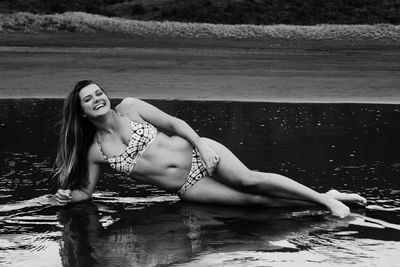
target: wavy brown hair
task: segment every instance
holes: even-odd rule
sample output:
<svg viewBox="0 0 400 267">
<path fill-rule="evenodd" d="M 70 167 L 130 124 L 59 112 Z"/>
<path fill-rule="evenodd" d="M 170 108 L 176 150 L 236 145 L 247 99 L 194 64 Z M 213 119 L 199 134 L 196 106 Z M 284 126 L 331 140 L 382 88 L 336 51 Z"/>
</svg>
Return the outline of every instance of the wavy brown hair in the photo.
<svg viewBox="0 0 400 267">
<path fill-rule="evenodd" d="M 78 82 L 77 82 L 73 90 L 68 96 L 64 102 L 62 126 L 59 141 L 59 145 L 55 163 L 56 167 L 56 171 L 55 175 L 61 188 L 76 189 L 88 187 L 88 170 L 87 157 L 89 148 L 93 141 L 96 130 L 93 124 L 86 118 L 82 116 L 83 112 L 80 101 L 79 92 L 85 87 L 91 84 L 97 84 L 90 80 L 83 80 Z"/>
</svg>

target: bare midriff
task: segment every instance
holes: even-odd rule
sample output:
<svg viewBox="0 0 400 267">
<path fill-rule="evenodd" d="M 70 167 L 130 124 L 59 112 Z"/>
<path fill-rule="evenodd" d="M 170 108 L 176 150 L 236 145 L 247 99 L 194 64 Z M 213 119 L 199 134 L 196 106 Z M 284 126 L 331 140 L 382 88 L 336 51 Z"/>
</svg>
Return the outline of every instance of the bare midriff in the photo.
<svg viewBox="0 0 400 267">
<path fill-rule="evenodd" d="M 167 191 L 177 192 L 184 183 L 185 182 L 191 167 L 192 145 L 184 138 L 177 136 L 168 136 L 161 131 L 156 138 L 143 154 L 135 166 L 130 175 L 134 178 L 141 181 L 155 185 Z"/>
</svg>

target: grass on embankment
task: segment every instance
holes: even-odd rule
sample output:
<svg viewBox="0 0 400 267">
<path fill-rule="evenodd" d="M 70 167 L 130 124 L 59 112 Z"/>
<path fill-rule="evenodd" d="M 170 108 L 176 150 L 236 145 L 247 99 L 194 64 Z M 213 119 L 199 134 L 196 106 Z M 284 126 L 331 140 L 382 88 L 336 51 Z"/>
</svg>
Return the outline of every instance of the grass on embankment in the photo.
<svg viewBox="0 0 400 267">
<path fill-rule="evenodd" d="M 221 38 L 252 39 L 273 38 L 290 40 L 292 39 L 315 40 L 377 40 L 381 39 L 400 40 L 400 25 L 383 24 L 371 25 L 335 25 L 327 24 L 311 26 L 283 25 L 232 25 L 218 24 L 196 23 L 141 21 L 118 18 L 113 18 L 80 12 L 68 12 L 60 14 L 43 15 L 39 15 L 23 12 L 9 14 L 0 14 L 0 32 L 24 32 L 28 33 L 49 32 L 65 31 L 72 32 L 106 32 L 131 34 L 148 36 L 206 37 Z"/>
</svg>

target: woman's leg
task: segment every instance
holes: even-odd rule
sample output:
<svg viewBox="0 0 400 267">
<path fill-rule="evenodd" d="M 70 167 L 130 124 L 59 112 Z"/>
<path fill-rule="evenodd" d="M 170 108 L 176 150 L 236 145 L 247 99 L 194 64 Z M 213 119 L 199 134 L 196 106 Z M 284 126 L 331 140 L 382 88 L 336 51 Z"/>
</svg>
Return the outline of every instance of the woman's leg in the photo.
<svg viewBox="0 0 400 267">
<path fill-rule="evenodd" d="M 239 191 L 228 186 L 209 177 L 205 177 L 197 182 L 180 196 L 181 200 L 191 201 L 200 203 L 215 204 L 227 205 L 250 206 L 277 207 L 311 206 L 316 204 L 310 202 L 282 199 L 249 193 Z"/>
<path fill-rule="evenodd" d="M 213 178 L 240 191 L 264 195 L 282 199 L 311 202 L 326 206 L 335 216 L 343 217 L 347 216 L 350 212 L 348 207 L 328 194 L 321 194 L 295 181 L 281 175 L 270 173 L 255 172 L 250 170 L 228 149 L 219 143 L 209 139 L 204 139 L 216 152 L 220 156 L 220 161 Z M 359 202 L 364 202 L 363 198 L 359 197 Z"/>
</svg>

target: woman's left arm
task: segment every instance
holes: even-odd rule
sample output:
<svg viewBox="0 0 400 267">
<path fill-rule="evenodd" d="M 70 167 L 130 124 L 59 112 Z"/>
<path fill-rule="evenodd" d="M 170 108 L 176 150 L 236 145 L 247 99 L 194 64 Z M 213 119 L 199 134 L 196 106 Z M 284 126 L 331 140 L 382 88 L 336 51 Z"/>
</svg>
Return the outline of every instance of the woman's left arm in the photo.
<svg viewBox="0 0 400 267">
<path fill-rule="evenodd" d="M 172 116 L 162 111 L 156 107 L 148 103 L 138 99 L 134 98 L 128 98 L 123 101 L 127 101 L 130 107 L 131 107 L 146 121 L 150 123 L 159 128 L 182 137 L 189 141 L 193 145 L 199 150 L 201 158 L 202 159 L 210 176 L 218 164 L 219 160 L 219 157 L 214 150 L 210 148 L 208 144 L 184 121 L 178 118 Z"/>
</svg>

